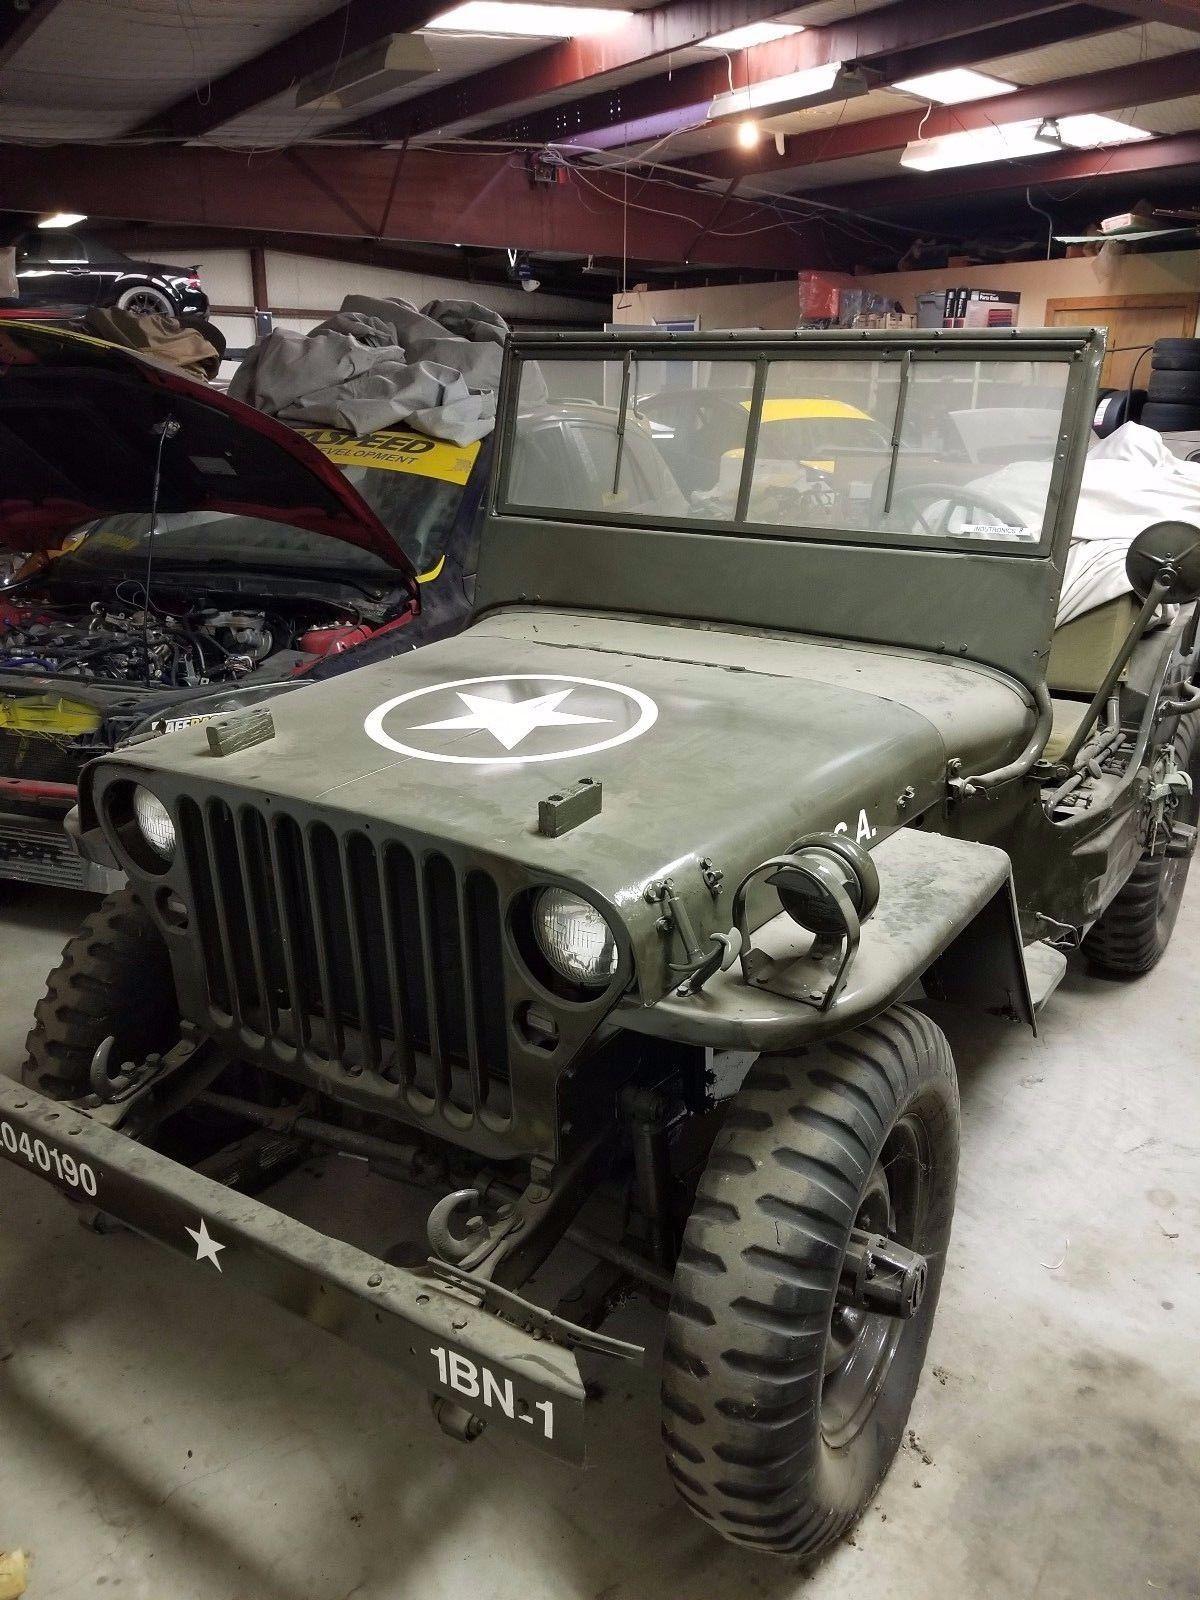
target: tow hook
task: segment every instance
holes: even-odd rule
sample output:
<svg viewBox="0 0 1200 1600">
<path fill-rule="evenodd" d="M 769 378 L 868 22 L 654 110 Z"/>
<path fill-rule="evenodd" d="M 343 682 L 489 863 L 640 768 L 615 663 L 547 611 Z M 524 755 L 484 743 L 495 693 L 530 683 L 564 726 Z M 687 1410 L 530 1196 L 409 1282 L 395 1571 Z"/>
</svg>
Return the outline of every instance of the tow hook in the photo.
<svg viewBox="0 0 1200 1600">
<path fill-rule="evenodd" d="M 928 1278 L 928 1264 L 925 1257 L 882 1235 L 856 1227 L 852 1230 L 843 1260 L 837 1305 L 904 1319 L 915 1316 L 923 1298 Z"/>
<path fill-rule="evenodd" d="M 432 1393 L 430 1399 L 434 1417 L 441 1429 L 450 1437 L 462 1443 L 472 1443 L 485 1431 L 486 1421 L 459 1403 Z"/>
</svg>

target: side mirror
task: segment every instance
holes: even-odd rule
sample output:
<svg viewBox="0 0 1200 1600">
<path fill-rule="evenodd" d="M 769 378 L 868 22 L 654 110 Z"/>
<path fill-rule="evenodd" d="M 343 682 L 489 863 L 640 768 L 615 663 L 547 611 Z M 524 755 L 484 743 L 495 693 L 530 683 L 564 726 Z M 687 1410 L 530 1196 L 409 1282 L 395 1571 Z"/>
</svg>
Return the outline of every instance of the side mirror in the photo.
<svg viewBox="0 0 1200 1600">
<path fill-rule="evenodd" d="M 1187 604 L 1200 598 L 1200 526 L 1180 521 L 1171 520 L 1156 523 L 1142 531 L 1130 545 L 1126 559 L 1126 574 L 1133 591 L 1144 601 L 1158 579 L 1169 580 L 1161 596 L 1163 603 Z"/>
</svg>

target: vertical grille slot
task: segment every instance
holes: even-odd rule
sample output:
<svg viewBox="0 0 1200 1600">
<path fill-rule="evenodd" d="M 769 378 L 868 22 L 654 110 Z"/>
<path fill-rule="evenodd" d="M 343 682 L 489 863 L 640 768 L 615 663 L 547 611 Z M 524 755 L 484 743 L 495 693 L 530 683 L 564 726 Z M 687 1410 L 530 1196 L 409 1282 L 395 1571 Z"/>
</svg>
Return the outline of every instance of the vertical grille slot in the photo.
<svg viewBox="0 0 1200 1600">
<path fill-rule="evenodd" d="M 380 856 L 380 882 L 390 991 L 397 1043 L 396 1072 L 401 1082 L 410 1087 L 415 1085 L 414 1048 L 428 1048 L 429 1039 L 428 1010 L 421 958 L 421 934 L 415 861 L 411 852 L 402 844 L 388 843 Z"/>
<path fill-rule="evenodd" d="M 260 1031 L 265 1037 L 278 1033 L 280 1003 L 286 1004 L 285 982 L 281 967 L 278 911 L 269 864 L 269 851 L 265 819 L 256 811 L 244 807 L 239 816 L 241 834 L 239 855 L 246 924 L 261 1015 Z"/>
<path fill-rule="evenodd" d="M 502 915 L 497 887 L 490 877 L 478 871 L 467 874 L 463 896 L 471 1027 L 475 1045 L 473 1059 L 477 1066 L 480 1100 L 507 1112 L 510 1108 L 506 1007 L 502 947 Z"/>
<path fill-rule="evenodd" d="M 316 955 L 301 832 L 299 826 L 290 816 L 279 816 L 270 832 L 273 868 L 280 911 L 283 953 L 288 985 L 293 1036 L 289 1042 L 302 1049 L 308 1046 L 311 1037 L 310 1018 L 320 1002 L 316 975 Z"/>
<path fill-rule="evenodd" d="M 247 919 L 247 910 L 235 824 L 231 808 L 222 799 L 209 800 L 204 812 L 204 825 L 213 872 L 212 877 L 218 934 L 227 976 L 227 985 L 233 1013 L 238 1020 L 256 1028 L 259 1021 L 259 993 L 249 943 L 244 936 Z"/>
<path fill-rule="evenodd" d="M 185 863 L 190 886 L 193 912 L 199 933 L 210 1006 L 219 1014 L 231 1016 L 233 1011 L 217 911 L 213 879 L 200 808 L 190 799 L 185 798 L 180 801 L 179 811 Z"/>
<path fill-rule="evenodd" d="M 349 930 L 338 842 L 333 832 L 325 823 L 311 825 L 305 840 L 305 852 L 322 1019 L 324 1023 L 324 1050 L 330 1060 L 343 1059 L 345 1052 L 344 1020 L 353 1015 L 354 987 L 349 946 Z"/>
<path fill-rule="evenodd" d="M 474 1108 L 477 1097 L 463 1069 L 469 1066 L 462 937 L 456 876 L 448 858 L 436 853 L 427 857 L 424 869 L 425 950 L 427 984 L 431 994 L 435 1026 L 439 1097 L 466 1111 Z"/>
<path fill-rule="evenodd" d="M 383 1064 L 383 1042 L 394 1029 L 401 1030 L 403 1025 L 400 1019 L 393 1020 L 379 873 L 373 844 L 365 835 L 355 832 L 344 840 L 344 871 L 351 943 L 356 979 L 356 994 L 360 1031 L 366 1063 L 376 1070 Z"/>
</svg>

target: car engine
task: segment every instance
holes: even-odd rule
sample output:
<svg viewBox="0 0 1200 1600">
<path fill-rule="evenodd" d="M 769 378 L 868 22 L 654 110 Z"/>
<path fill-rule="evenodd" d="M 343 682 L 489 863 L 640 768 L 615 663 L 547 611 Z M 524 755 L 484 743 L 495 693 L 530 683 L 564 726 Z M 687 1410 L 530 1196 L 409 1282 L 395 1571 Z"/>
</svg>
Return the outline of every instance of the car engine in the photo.
<svg viewBox="0 0 1200 1600">
<path fill-rule="evenodd" d="M 120 603 L 96 601 L 89 608 L 5 605 L 0 611 L 0 671 L 27 670 L 46 675 L 112 683 L 177 688 L 235 681 L 255 670 L 274 653 L 294 647 L 295 629 L 284 617 L 253 610 L 196 609 L 177 614 Z"/>
</svg>

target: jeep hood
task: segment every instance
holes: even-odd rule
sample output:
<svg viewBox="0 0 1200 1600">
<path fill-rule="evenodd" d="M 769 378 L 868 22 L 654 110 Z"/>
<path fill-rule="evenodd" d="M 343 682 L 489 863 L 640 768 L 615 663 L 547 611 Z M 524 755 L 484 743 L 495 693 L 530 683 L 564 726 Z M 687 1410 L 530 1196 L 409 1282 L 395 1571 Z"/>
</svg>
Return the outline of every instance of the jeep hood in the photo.
<svg viewBox="0 0 1200 1600">
<path fill-rule="evenodd" d="M 69 531 L 102 515 L 150 511 L 160 442 L 162 446 L 158 506 L 163 512 L 202 511 L 227 512 L 287 523 L 337 538 L 377 555 L 415 584 L 411 565 L 399 544 L 346 478 L 314 445 L 280 422 L 188 378 L 168 364 L 65 329 L 9 322 L 0 324 L 0 547 L 24 551 L 55 547 Z M 177 430 L 161 441 L 161 424 L 177 423 Z"/>
<path fill-rule="evenodd" d="M 618 910 L 633 939 L 645 999 L 657 998 L 669 981 L 644 889 L 668 874 L 687 901 L 699 935 L 729 924 L 732 892 L 745 872 L 811 830 L 840 828 L 870 845 L 944 797 L 948 757 L 989 766 L 1018 750 L 1034 721 L 1027 697 L 1010 681 L 970 666 L 805 640 L 543 611 L 494 614 L 458 636 L 272 703 L 273 739 L 224 759 L 209 756 L 202 730 L 186 730 L 111 758 L 201 795 L 213 784 L 271 796 L 271 811 L 301 807 L 441 841 L 449 856 L 517 863 L 533 882 L 554 879 L 585 886 Z M 538 806 L 584 776 L 603 785 L 600 814 L 556 838 L 538 832 Z M 714 897 L 700 868 L 705 859 L 724 876 Z"/>
</svg>

